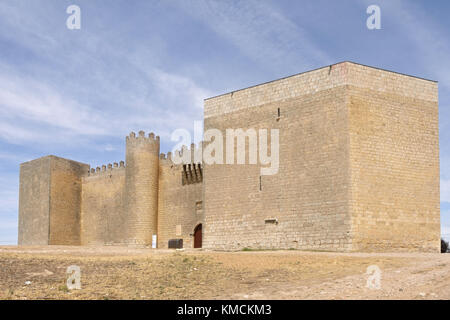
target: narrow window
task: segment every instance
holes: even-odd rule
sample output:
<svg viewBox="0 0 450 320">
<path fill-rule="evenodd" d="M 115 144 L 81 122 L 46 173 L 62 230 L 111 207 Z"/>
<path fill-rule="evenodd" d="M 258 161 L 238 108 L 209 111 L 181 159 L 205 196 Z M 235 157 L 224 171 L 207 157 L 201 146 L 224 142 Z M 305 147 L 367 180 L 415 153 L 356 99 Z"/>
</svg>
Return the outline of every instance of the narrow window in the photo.
<svg viewBox="0 0 450 320">
<path fill-rule="evenodd" d="M 278 224 L 278 219 L 276 218 L 269 218 L 265 220 L 265 224 Z"/>
<path fill-rule="evenodd" d="M 262 191 L 262 178 L 263 177 L 259 176 L 259 190 Z"/>
<path fill-rule="evenodd" d="M 278 109 L 278 116 L 279 118 L 281 114 L 280 109 L 279 107 Z"/>
</svg>

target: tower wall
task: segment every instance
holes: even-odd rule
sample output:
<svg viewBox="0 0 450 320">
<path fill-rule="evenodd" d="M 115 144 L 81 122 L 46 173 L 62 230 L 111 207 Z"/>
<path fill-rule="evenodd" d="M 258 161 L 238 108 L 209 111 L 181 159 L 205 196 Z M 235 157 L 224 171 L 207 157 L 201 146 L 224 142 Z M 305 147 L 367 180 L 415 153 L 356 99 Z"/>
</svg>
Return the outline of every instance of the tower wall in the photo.
<svg viewBox="0 0 450 320">
<path fill-rule="evenodd" d="M 89 169 L 89 165 L 70 160 L 60 158 L 56 157 L 52 157 L 51 164 L 50 206 L 50 224 L 49 245 L 81 245 L 80 236 L 81 205 L 82 177 L 88 174 Z"/>
<path fill-rule="evenodd" d="M 48 156 L 21 164 L 20 175 L 19 214 L 19 232 L 18 241 L 19 245 L 43 245 L 47 244 L 70 245 L 80 245 L 80 226 L 82 177 L 88 173 L 89 165 L 53 156 Z"/>
<path fill-rule="evenodd" d="M 20 164 L 20 168 L 19 212 L 18 245 L 48 245 L 49 237 L 50 185 L 50 157 L 44 157 Z"/>
<path fill-rule="evenodd" d="M 409 251 L 440 252 L 440 196 L 438 100 L 438 84 L 435 82 L 349 63 L 347 96 L 349 113 L 350 159 L 351 177 L 351 199 L 353 251 Z"/>
<path fill-rule="evenodd" d="M 248 155 L 249 148 L 248 137 L 246 145 L 246 164 L 236 164 L 237 142 L 234 143 L 235 164 L 204 164 L 204 196 L 205 210 L 204 247 L 214 249 L 294 249 L 340 251 L 351 250 L 350 217 L 349 202 L 348 119 L 345 101 L 345 88 L 334 73 L 329 74 L 328 67 L 284 82 L 291 90 L 286 89 L 286 93 L 298 94 L 283 100 L 275 99 L 284 86 L 275 83 L 237 92 L 205 102 L 205 129 L 218 128 L 225 139 L 227 129 L 253 129 L 258 133 L 259 129 L 267 129 L 269 138 L 272 130 L 279 129 L 279 171 L 272 175 L 261 175 L 261 168 L 269 166 L 260 164 L 249 164 Z M 323 86 L 323 90 L 314 92 L 305 84 Z M 261 102 L 252 108 L 245 107 L 256 100 Z M 224 146 L 224 162 L 227 153 Z M 276 150 L 269 150 L 269 155 Z M 217 104 L 223 102 L 222 108 Z M 211 114 L 216 109 L 216 115 Z"/>
<path fill-rule="evenodd" d="M 227 128 L 280 129 L 280 165 L 278 174 L 260 177 L 259 165 L 205 165 L 204 193 L 205 211 L 205 247 L 219 249 L 250 247 L 255 248 L 295 248 L 313 250 L 359 251 L 439 251 L 440 225 L 439 192 L 439 158 L 438 91 L 436 82 L 348 62 L 337 64 L 205 100 L 205 118 L 204 129 L 219 128 L 224 136 Z M 265 223 L 269 218 L 278 218 L 277 223 Z"/>
<path fill-rule="evenodd" d="M 256 164 L 235 164 L 213 164 L 204 166 L 204 190 L 205 214 L 204 247 L 216 249 L 241 249 L 246 247 L 260 249 L 291 248 L 311 250 L 344 251 L 351 250 L 350 220 L 348 119 L 345 90 L 345 69 L 341 64 L 312 71 L 205 100 L 205 118 L 204 129 L 218 128 L 226 138 L 226 129 L 267 129 L 269 137 L 272 130 L 279 129 L 279 171 L 272 175 L 261 175 L 261 168 L 268 165 Z M 248 158 L 249 144 L 247 138 L 246 149 L 246 158 Z M 224 162 L 226 159 L 226 149 L 224 149 Z M 269 150 L 268 155 L 277 150 Z"/>
<path fill-rule="evenodd" d="M 152 235 L 157 234 L 158 193 L 159 157 L 160 142 L 158 135 L 156 138 L 152 132 L 146 138 L 144 132 L 140 131 L 138 137 L 132 132 L 126 139 L 126 157 L 125 180 L 125 191 L 124 234 L 125 236 L 124 243 L 138 245 L 152 245 Z"/>
</svg>

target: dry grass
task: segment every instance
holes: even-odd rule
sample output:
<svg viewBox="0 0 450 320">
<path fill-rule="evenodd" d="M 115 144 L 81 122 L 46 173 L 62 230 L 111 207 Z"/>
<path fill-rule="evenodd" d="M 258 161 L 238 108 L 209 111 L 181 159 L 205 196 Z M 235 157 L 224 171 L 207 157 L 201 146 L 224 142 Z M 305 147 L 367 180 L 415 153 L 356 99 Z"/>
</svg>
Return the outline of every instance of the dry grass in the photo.
<svg viewBox="0 0 450 320">
<path fill-rule="evenodd" d="M 66 247 L 44 248 L 15 248 L 11 247 L 0 250 L 0 299 L 194 299 L 267 298 L 271 299 L 287 297 L 292 298 L 309 298 L 323 291 L 323 283 L 333 283 L 339 279 L 356 275 L 360 277 L 355 284 L 356 289 L 364 287 L 366 267 L 375 263 L 385 272 L 409 267 L 417 263 L 417 258 L 406 256 L 358 255 L 323 253 L 311 253 L 295 251 L 257 252 L 154 251 L 147 249 L 105 248 L 70 248 Z M 67 278 L 66 270 L 69 265 L 78 265 L 81 269 L 82 290 L 68 290 L 65 282 Z M 305 295 L 304 289 L 299 291 L 294 288 L 310 288 L 309 295 Z M 329 298 L 340 298 L 331 296 L 325 296 Z"/>
</svg>

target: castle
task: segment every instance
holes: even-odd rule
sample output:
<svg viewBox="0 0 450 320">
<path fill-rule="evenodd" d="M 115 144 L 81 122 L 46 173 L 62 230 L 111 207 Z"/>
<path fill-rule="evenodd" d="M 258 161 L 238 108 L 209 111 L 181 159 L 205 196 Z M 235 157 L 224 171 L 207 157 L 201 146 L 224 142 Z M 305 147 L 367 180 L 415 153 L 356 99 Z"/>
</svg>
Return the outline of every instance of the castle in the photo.
<svg viewBox="0 0 450 320">
<path fill-rule="evenodd" d="M 261 175 L 261 163 L 235 165 L 197 161 L 192 156 L 189 163 L 175 164 L 174 155 L 160 153 L 160 140 L 154 134 L 132 133 L 126 138 L 126 161 L 93 168 L 86 164 L 51 156 L 44 157 L 21 164 L 20 172 L 19 219 L 19 245 L 139 245 L 161 248 L 175 247 L 235 250 L 246 248 L 265 249 L 291 249 L 337 251 L 415 251 L 440 252 L 439 142 L 438 121 L 438 87 L 437 82 L 349 62 L 343 62 L 207 99 L 204 103 L 204 131 L 213 128 L 223 133 L 230 128 L 277 129 L 279 133 L 279 168 L 274 175 Z M 196 153 L 193 145 L 189 151 L 185 147 L 183 152 Z M 201 144 L 204 150 L 211 141 L 206 140 Z"/>
</svg>

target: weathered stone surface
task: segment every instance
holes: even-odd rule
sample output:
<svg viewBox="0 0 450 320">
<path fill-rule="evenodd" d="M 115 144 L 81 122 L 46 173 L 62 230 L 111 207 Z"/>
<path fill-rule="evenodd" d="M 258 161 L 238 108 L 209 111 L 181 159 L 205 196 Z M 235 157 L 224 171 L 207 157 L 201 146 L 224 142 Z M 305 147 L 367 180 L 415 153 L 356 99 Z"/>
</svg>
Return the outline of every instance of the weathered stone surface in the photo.
<svg viewBox="0 0 450 320">
<path fill-rule="evenodd" d="M 82 177 L 89 169 L 89 165 L 53 156 L 47 156 L 31 161 L 22 164 L 20 170 L 19 217 L 19 245 L 32 245 L 53 244 L 80 245 L 80 224 Z"/>
<path fill-rule="evenodd" d="M 193 247 L 193 231 L 198 224 L 203 224 L 203 246 L 211 249 L 273 248 L 340 251 L 440 251 L 438 98 L 436 82 L 348 62 L 344 62 L 204 100 L 204 129 L 219 129 L 225 138 L 227 129 L 279 129 L 279 173 L 272 175 L 261 175 L 259 163 L 240 165 L 200 163 L 192 157 L 189 166 L 175 165 L 171 155 L 160 154 L 159 136 L 132 133 L 126 140 L 126 166 L 123 162 L 90 169 L 88 165 L 51 156 L 21 164 L 19 218 L 19 244 L 62 244 L 103 245 L 108 244 L 151 245 L 153 235 L 158 235 L 158 248 L 167 248 L 169 239 L 183 239 L 184 247 Z"/>
</svg>

